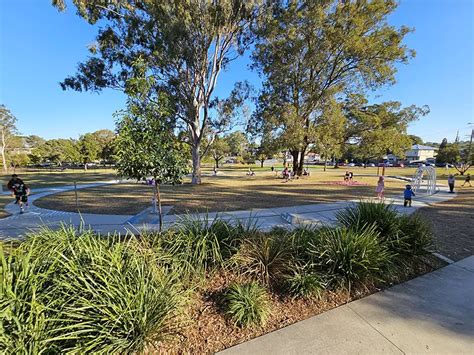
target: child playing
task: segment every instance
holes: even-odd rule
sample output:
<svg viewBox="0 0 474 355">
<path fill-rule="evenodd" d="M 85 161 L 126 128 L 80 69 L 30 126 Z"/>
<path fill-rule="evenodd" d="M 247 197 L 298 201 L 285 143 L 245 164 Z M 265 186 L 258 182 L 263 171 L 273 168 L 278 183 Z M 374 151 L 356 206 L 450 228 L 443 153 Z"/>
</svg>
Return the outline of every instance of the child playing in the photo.
<svg viewBox="0 0 474 355">
<path fill-rule="evenodd" d="M 20 214 L 24 213 L 24 205 L 28 208 L 28 199 L 29 189 L 23 181 L 15 174 L 13 174 L 11 179 L 8 183 L 7 186 L 10 191 L 12 191 L 12 194 L 15 198 L 15 204 L 19 204 L 20 210 Z"/>
<path fill-rule="evenodd" d="M 383 200 L 384 196 L 384 177 L 382 176 L 380 176 L 377 185 L 376 190 L 375 190 L 377 194 L 377 198 Z"/>
<path fill-rule="evenodd" d="M 460 186 L 464 187 L 467 182 L 471 188 L 472 186 L 470 182 L 471 178 L 471 177 L 469 173 L 468 173 L 465 178 L 465 180 L 463 184 Z"/>
<path fill-rule="evenodd" d="M 406 189 L 404 191 L 404 207 L 407 207 L 407 204 L 410 208 L 412 205 L 412 197 L 416 196 L 411 187 L 411 185 L 406 185 Z"/>
</svg>

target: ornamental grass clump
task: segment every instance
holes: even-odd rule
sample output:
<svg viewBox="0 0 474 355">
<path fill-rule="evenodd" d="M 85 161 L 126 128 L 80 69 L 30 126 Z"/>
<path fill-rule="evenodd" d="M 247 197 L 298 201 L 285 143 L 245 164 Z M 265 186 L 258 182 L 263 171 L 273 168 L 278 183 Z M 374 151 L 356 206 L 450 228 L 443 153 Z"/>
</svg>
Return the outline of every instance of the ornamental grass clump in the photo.
<svg viewBox="0 0 474 355">
<path fill-rule="evenodd" d="M 417 213 L 411 215 L 399 217 L 399 224 L 400 234 L 403 241 L 403 244 L 396 250 L 399 255 L 403 257 L 414 257 L 426 255 L 432 252 L 434 248 L 433 237 L 433 231 L 430 223 Z"/>
<path fill-rule="evenodd" d="M 242 327 L 257 326 L 263 326 L 270 314 L 270 304 L 265 289 L 256 282 L 251 282 L 244 284 L 234 284 L 230 286 L 224 297 L 227 305 L 227 313 L 235 324 Z"/>
<path fill-rule="evenodd" d="M 318 243 L 313 248 L 311 252 L 318 261 L 321 272 L 326 273 L 331 279 L 332 286 L 336 288 L 341 287 L 348 289 L 350 291 L 353 284 L 362 284 L 382 279 L 383 275 L 391 272 L 393 255 L 379 240 L 379 233 L 373 225 L 360 230 L 351 229 L 342 227 L 333 229 L 327 228 L 320 232 Z"/>
<path fill-rule="evenodd" d="M 153 346 L 173 335 L 179 326 L 180 310 L 186 299 L 177 279 L 171 275 L 164 274 L 158 267 L 153 256 L 137 239 L 131 237 L 124 241 L 114 237 L 102 238 L 89 233 L 78 234 L 72 229 L 64 228 L 58 231 L 44 231 L 37 237 L 33 235 L 14 252 L 7 257 L 2 253 L 0 310 L 2 314 L 0 343 L 1 349 L 7 353 L 38 353 L 45 352 L 60 353 L 64 352 L 79 353 L 129 353 L 143 351 L 146 347 Z M 46 234 L 49 238 L 45 247 L 42 243 Z"/>
<path fill-rule="evenodd" d="M 293 257 L 291 239 L 289 235 L 285 235 L 258 233 L 242 242 L 239 251 L 235 256 L 234 260 L 240 270 L 247 274 L 260 280 L 263 284 L 268 285 L 281 280 L 291 273 L 295 261 Z"/>
<path fill-rule="evenodd" d="M 323 280 L 322 276 L 314 272 L 311 272 L 303 268 L 294 272 L 294 274 L 290 276 L 286 279 L 286 285 L 288 293 L 295 298 L 301 297 L 310 299 L 313 298 L 320 299 L 325 291 L 326 284 Z"/>
</svg>

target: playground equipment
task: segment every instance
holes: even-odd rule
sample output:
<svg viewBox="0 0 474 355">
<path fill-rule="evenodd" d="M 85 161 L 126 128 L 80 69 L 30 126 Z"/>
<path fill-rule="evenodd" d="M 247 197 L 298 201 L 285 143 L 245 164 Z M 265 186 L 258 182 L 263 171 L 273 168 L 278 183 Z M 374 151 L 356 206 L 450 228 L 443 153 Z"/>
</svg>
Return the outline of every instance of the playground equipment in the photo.
<svg viewBox="0 0 474 355">
<path fill-rule="evenodd" d="M 420 166 L 417 170 L 412 180 L 412 188 L 415 193 L 424 193 L 428 195 L 433 195 L 436 191 L 436 171 L 434 167 L 430 166 Z"/>
</svg>

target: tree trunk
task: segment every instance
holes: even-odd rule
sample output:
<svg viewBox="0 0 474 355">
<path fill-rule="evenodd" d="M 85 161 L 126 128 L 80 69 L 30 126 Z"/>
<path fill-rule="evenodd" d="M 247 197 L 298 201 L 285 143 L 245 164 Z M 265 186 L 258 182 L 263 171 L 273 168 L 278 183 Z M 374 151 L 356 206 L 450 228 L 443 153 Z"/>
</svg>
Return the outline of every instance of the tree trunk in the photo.
<svg viewBox="0 0 474 355">
<path fill-rule="evenodd" d="M 220 159 L 218 159 L 214 158 L 215 162 L 215 165 L 216 169 L 219 168 L 219 163 Z"/>
<path fill-rule="evenodd" d="M 296 175 L 297 174 L 299 167 L 299 152 L 298 150 L 294 150 L 289 152 L 291 153 L 293 160 L 293 171 Z"/>
<path fill-rule="evenodd" d="M 261 164 L 261 168 L 263 168 L 264 164 L 264 159 L 262 159 L 261 161 L 260 159 Z"/>
<path fill-rule="evenodd" d="M 327 168 L 327 158 L 325 158 L 324 168 L 323 171 L 325 172 Z"/>
<path fill-rule="evenodd" d="M 159 186 L 159 184 L 155 182 L 156 193 L 158 205 L 159 224 L 159 232 L 161 233 L 163 226 L 163 217 L 162 213 L 161 196 Z"/>
<path fill-rule="evenodd" d="M 201 161 L 200 152 L 200 142 L 199 142 L 194 141 L 192 147 L 191 146 L 192 158 L 192 184 L 201 184 L 201 174 L 200 159 Z"/>
<path fill-rule="evenodd" d="M 8 170 L 6 162 L 5 150 L 3 148 L 1 151 L 2 159 L 3 169 L 6 174 Z"/>
<path fill-rule="evenodd" d="M 297 174 L 298 176 L 302 176 L 304 165 L 304 159 L 306 148 L 300 152 L 299 160 L 300 158 Z"/>
</svg>

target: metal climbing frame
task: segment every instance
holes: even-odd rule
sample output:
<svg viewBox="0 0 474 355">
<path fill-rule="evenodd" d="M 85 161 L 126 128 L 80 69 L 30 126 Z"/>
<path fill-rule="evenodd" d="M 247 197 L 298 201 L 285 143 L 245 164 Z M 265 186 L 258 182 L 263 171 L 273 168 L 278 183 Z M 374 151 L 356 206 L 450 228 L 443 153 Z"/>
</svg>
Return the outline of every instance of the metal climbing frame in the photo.
<svg viewBox="0 0 474 355">
<path fill-rule="evenodd" d="M 433 195 L 436 191 L 436 171 L 434 167 L 430 166 L 423 166 L 418 168 L 412 180 L 412 188 L 415 193 L 419 193 L 424 192 L 428 195 Z M 426 191 L 422 190 L 426 187 Z M 426 180 L 424 178 L 426 174 Z"/>
</svg>

